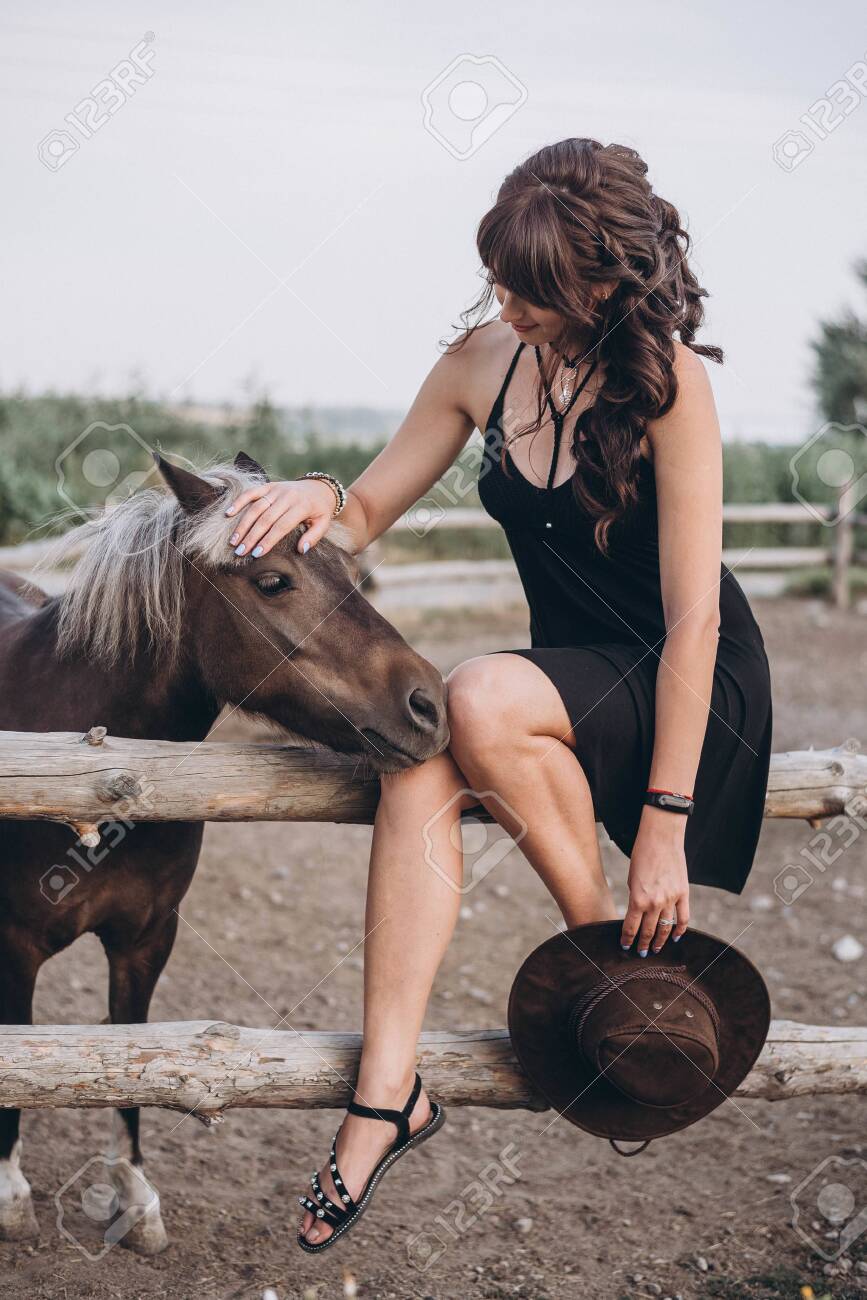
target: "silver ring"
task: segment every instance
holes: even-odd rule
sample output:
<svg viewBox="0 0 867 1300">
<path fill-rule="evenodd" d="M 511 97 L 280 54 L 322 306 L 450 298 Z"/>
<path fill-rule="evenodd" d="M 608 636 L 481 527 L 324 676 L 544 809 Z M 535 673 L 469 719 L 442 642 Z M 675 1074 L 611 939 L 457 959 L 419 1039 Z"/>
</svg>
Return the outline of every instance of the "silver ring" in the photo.
<svg viewBox="0 0 867 1300">
<path fill-rule="evenodd" d="M 660 918 L 658 924 L 668 926 L 672 926 L 677 924 L 677 918 L 670 919 Z"/>
</svg>

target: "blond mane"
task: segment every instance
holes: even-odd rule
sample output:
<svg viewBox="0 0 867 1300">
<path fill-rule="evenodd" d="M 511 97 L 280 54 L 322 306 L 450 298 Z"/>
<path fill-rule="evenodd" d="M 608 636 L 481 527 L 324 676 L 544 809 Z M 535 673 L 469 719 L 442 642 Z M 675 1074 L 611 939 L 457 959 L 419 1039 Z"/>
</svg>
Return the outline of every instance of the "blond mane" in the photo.
<svg viewBox="0 0 867 1300">
<path fill-rule="evenodd" d="M 230 462 L 195 471 L 222 492 L 213 504 L 192 515 L 186 513 L 168 487 L 143 489 L 112 509 L 103 512 L 61 536 L 40 563 L 39 569 L 55 568 L 72 552 L 80 555 L 59 605 L 57 636 L 59 652 L 83 651 L 110 665 L 133 655 L 144 634 L 157 654 L 172 662 L 177 656 L 183 624 L 184 576 L 190 563 L 205 572 L 228 568 L 243 561 L 235 558 L 228 541 L 236 522 L 225 515 L 226 506 L 247 488 L 262 484 L 254 470 L 240 469 Z M 328 540 L 348 550 L 349 534 L 336 523 L 328 530 Z"/>
</svg>

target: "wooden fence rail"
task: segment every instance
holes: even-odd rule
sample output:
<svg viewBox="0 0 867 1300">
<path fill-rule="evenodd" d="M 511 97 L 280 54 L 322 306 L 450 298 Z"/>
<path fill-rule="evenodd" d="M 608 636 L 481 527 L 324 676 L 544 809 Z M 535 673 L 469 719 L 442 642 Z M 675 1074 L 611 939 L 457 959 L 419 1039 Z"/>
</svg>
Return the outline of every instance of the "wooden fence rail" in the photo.
<svg viewBox="0 0 867 1300">
<path fill-rule="evenodd" d="M 75 733 L 0 732 L 0 818 L 62 821 L 89 835 L 97 822 L 120 817 L 132 821 L 230 821 L 263 820 L 310 821 L 365 824 L 372 821 L 379 795 L 378 778 L 363 773 L 358 759 L 319 748 L 272 744 L 181 743 L 105 736 L 103 728 L 94 728 L 85 736 Z M 856 799 L 859 816 L 867 812 L 867 760 L 853 740 L 836 748 L 778 753 L 772 757 L 764 815 L 815 821 L 843 813 Z"/>
<path fill-rule="evenodd" d="M 867 514 L 857 510 L 858 500 L 840 496 L 836 506 L 811 505 L 810 510 L 798 501 L 761 503 L 724 503 L 722 514 L 724 525 L 781 525 L 828 524 L 824 545 L 760 547 L 725 547 L 722 561 L 733 570 L 769 571 L 816 567 L 830 569 L 832 597 L 838 608 L 847 608 L 850 603 L 851 566 L 866 559 L 856 548 L 855 529 L 867 527 Z M 411 531 L 422 537 L 435 529 L 484 529 L 500 527 L 485 511 L 472 507 L 450 506 L 444 509 L 434 493 L 425 514 L 425 503 L 410 510 L 391 527 L 398 532 Z M 465 562 L 459 577 L 471 577 L 472 562 Z M 386 576 L 379 568 L 376 581 L 381 584 Z M 430 581 L 434 575 L 429 572 L 424 579 Z"/>
<path fill-rule="evenodd" d="M 156 1106 L 191 1112 L 209 1124 L 234 1107 L 344 1108 L 357 1067 L 362 1037 L 358 1034 L 244 1028 L 220 1022 L 194 1021 L 132 1025 L 66 1026 L 0 1026 L 0 1107 L 44 1108 L 67 1107 Z M 778 1100 L 808 1095 L 867 1092 L 867 1028 L 819 1027 L 775 1020 L 758 1063 L 738 1090 L 738 1097 Z M 542 1110 L 546 1105 L 517 1066 L 506 1029 L 423 1033 L 419 1044 L 419 1068 L 432 1095 L 445 1104 Z"/>
<path fill-rule="evenodd" d="M 357 760 L 320 749 L 277 745 L 185 744 L 109 737 L 99 726 L 86 733 L 0 732 L 0 817 L 66 821 L 84 844 L 98 844 L 100 821 L 273 820 L 370 823 L 378 800 L 378 779 L 360 774 Z M 242 1028 L 218 1022 L 200 1021 L 163 1024 L 79 1026 L 0 1026 L 0 1107 L 89 1107 L 147 1105 L 176 1108 L 213 1123 L 231 1107 L 344 1107 L 360 1052 L 360 1034 Z M 867 1028 L 818 1027 L 777 1020 L 756 1067 L 738 1091 L 738 1096 L 771 1099 L 828 1093 L 867 1093 Z M 540 1109 L 545 1105 L 518 1068 L 505 1029 L 429 1033 L 421 1036 L 419 1065 L 433 1094 L 447 1104 Z M 834 749 L 773 755 L 765 815 L 818 820 L 845 813 L 861 818 L 867 811 L 867 761 L 853 741 Z"/>
<path fill-rule="evenodd" d="M 835 510 L 829 506 L 812 505 L 810 512 L 798 501 L 786 502 L 754 503 L 723 503 L 723 524 L 764 524 L 801 525 L 831 520 Z M 437 522 L 432 526 L 450 528 L 483 527 L 498 528 L 499 524 L 480 508 L 473 507 L 447 506 L 441 516 L 437 514 Z M 400 531 L 419 527 L 413 508 L 391 526 Z M 852 511 L 849 516 L 855 526 L 867 526 L 867 513 Z"/>
<path fill-rule="evenodd" d="M 723 550 L 723 562 L 738 571 L 774 571 L 814 567 L 831 569 L 833 599 L 838 606 L 847 607 L 852 566 L 866 558 L 856 548 L 855 529 L 867 527 L 867 513 L 854 509 L 840 510 L 841 520 L 826 531 L 825 545 L 762 547 L 729 547 Z M 391 526 L 394 533 L 411 532 L 422 538 L 434 530 L 475 529 L 497 529 L 500 525 L 480 508 L 440 503 L 435 494 L 408 511 Z M 835 516 L 835 508 L 813 504 L 809 512 L 799 501 L 760 503 L 724 503 L 723 524 L 769 524 L 792 525 L 828 522 Z M 377 586 L 405 584 L 412 580 L 420 582 L 469 580 L 484 577 L 479 561 L 455 560 L 412 566 L 400 564 L 377 565 L 373 583 Z M 26 575 L 45 558 L 55 541 L 42 539 L 0 548 L 0 566 Z M 517 576 L 512 561 L 488 561 L 489 566 L 497 565 L 496 576 Z M 63 582 L 55 575 L 43 574 L 40 580 L 53 592 L 62 589 Z M 371 563 L 381 558 L 381 543 L 376 543 L 364 554 Z M 77 558 L 72 538 L 65 559 L 70 564 Z"/>
</svg>

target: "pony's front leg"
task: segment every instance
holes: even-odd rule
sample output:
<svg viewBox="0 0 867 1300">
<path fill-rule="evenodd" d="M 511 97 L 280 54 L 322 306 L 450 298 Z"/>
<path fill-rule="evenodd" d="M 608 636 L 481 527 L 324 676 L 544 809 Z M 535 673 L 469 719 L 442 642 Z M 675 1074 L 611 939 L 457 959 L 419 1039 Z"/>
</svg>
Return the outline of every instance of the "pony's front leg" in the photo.
<svg viewBox="0 0 867 1300">
<path fill-rule="evenodd" d="M 19 1135 L 20 1110 L 3 1108 L 0 1112 L 0 1240 L 24 1240 L 40 1236 L 32 1201 L 30 1185 L 20 1168 L 21 1142 Z M 36 977 L 42 958 L 28 942 L 4 934 L 0 938 L 0 1024 L 32 1024 L 32 998 Z"/>
<path fill-rule="evenodd" d="M 142 1255 L 154 1255 L 165 1249 L 168 1241 L 161 1215 L 159 1195 L 145 1173 L 139 1139 L 140 1111 L 138 1107 L 126 1107 L 115 1112 L 113 1127 L 110 1176 L 117 1198 L 123 1232 L 117 1239 L 120 1244 Z M 100 934 L 108 956 L 110 977 L 109 1006 L 111 1023 L 145 1023 L 153 990 L 173 946 L 177 927 L 177 916 L 173 912 L 157 930 L 150 931 L 145 941 L 139 940 L 133 948 Z"/>
</svg>

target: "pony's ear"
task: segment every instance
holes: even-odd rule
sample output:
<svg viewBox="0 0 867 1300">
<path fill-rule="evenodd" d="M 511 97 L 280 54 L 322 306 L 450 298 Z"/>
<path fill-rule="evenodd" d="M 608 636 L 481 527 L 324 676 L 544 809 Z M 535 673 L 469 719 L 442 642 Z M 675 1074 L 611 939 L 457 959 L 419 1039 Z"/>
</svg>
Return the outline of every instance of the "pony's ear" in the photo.
<svg viewBox="0 0 867 1300">
<path fill-rule="evenodd" d="M 214 504 L 225 493 L 225 488 L 217 486 L 189 471 L 173 464 L 158 453 L 153 453 L 155 462 L 161 475 L 187 514 L 194 514 Z"/>
<path fill-rule="evenodd" d="M 267 473 L 263 467 L 253 458 L 243 451 L 239 451 L 235 457 L 234 462 L 234 467 L 239 471 L 253 474 L 260 478 L 265 482 L 269 482 Z"/>
</svg>

